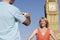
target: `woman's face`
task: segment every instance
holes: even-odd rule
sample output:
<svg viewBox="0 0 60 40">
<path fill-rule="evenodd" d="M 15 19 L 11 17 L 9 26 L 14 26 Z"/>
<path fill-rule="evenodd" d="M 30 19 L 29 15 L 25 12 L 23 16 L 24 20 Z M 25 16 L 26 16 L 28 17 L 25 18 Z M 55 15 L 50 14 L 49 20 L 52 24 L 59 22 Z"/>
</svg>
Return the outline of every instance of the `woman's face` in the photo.
<svg viewBox="0 0 60 40">
<path fill-rule="evenodd" d="M 46 26 L 46 21 L 43 19 L 41 19 L 40 24 L 43 28 L 44 27 Z"/>
</svg>

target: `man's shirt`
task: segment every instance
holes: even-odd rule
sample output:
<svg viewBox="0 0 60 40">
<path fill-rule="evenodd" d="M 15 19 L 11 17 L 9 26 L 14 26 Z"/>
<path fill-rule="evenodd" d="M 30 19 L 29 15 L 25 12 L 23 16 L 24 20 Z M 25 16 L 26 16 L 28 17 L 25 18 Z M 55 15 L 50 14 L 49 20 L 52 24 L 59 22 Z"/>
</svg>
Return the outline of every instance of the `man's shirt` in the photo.
<svg viewBox="0 0 60 40">
<path fill-rule="evenodd" d="M 22 12 L 17 8 L 15 6 L 11 5 L 8 3 L 4 2 L 0 2 L 0 40 L 20 40 L 19 30 L 16 24 L 15 25 L 16 21 L 22 23 L 24 22 L 26 18 L 25 17 L 23 14 L 23 12 Z"/>
</svg>

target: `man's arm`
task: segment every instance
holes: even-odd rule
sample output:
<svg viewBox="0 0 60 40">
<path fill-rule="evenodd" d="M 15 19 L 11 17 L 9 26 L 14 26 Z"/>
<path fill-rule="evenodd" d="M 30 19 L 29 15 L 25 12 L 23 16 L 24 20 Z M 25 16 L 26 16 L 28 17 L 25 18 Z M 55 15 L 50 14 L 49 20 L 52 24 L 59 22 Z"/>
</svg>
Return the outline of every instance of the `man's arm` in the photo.
<svg viewBox="0 0 60 40">
<path fill-rule="evenodd" d="M 29 13 L 24 13 L 26 14 L 22 14 L 26 17 L 26 20 L 22 23 L 27 26 L 31 23 L 31 22 Z"/>
<path fill-rule="evenodd" d="M 27 13 L 21 12 L 18 8 L 14 8 L 16 9 L 11 12 L 15 19 L 19 22 L 24 24 L 24 25 L 28 26 L 30 23 L 31 22 L 29 13 Z M 12 12 L 13 12 L 14 13 L 12 13 Z"/>
</svg>

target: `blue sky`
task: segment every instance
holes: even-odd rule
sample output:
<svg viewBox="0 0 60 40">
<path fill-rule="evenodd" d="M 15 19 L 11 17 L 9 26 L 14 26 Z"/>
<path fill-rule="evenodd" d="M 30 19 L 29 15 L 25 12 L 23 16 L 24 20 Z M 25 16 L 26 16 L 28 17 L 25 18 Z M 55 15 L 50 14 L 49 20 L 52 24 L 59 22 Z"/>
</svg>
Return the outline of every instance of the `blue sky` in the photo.
<svg viewBox="0 0 60 40">
<path fill-rule="evenodd" d="M 21 36 L 21 40 L 27 40 L 28 36 L 33 32 L 33 30 L 39 27 L 39 20 L 42 16 L 43 18 L 45 14 L 44 13 L 44 8 L 45 0 L 16 0 L 14 4 L 14 5 L 20 9 L 20 11 L 25 12 L 29 12 L 31 17 L 31 24 L 28 26 L 22 25 L 24 24 L 19 23 L 20 34 Z M 58 0 L 59 12 L 59 21 L 60 19 L 60 0 Z M 60 20 L 59 22 L 59 27 L 60 25 Z M 35 37 L 32 39 L 35 40 Z M 60 27 L 59 28 L 60 30 Z"/>
</svg>

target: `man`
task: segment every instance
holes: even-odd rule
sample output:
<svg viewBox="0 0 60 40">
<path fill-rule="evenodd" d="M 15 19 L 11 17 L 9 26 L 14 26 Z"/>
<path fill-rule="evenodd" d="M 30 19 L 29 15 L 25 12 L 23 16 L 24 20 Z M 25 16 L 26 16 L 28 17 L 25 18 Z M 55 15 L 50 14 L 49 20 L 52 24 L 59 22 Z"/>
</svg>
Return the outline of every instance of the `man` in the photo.
<svg viewBox="0 0 60 40">
<path fill-rule="evenodd" d="M 2 0 L 2 2 L 0 2 L 0 40 L 20 40 L 20 37 L 18 27 L 14 24 L 17 22 L 23 23 L 24 25 L 28 26 L 30 23 L 30 17 L 29 13 L 25 13 L 25 15 L 23 12 L 19 11 L 19 9 L 12 5 L 15 0 Z"/>
</svg>

